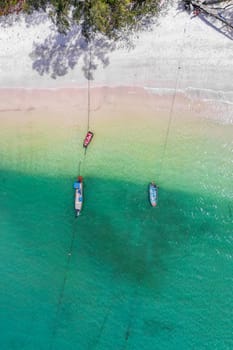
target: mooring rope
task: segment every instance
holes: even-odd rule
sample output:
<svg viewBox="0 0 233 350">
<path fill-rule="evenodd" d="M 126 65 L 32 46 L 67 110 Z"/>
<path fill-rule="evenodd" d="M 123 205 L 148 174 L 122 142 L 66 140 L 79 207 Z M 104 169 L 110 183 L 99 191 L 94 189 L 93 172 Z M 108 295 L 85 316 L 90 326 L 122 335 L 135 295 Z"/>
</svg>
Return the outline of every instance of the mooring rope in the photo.
<svg viewBox="0 0 233 350">
<path fill-rule="evenodd" d="M 99 328 L 99 332 L 98 333 L 95 340 L 94 339 L 93 345 L 92 345 L 87 349 L 91 350 L 94 350 L 99 346 L 100 340 L 105 329 L 106 324 L 108 320 L 109 316 L 113 306 L 112 305 L 116 298 L 117 297 L 113 298 L 113 302 L 110 303 L 104 316 L 100 326 Z"/>
<path fill-rule="evenodd" d="M 186 30 L 187 23 L 186 22 L 184 29 L 181 47 L 177 70 L 175 85 L 174 92 L 172 98 L 170 107 L 169 112 L 168 123 L 166 131 L 164 144 L 163 146 L 159 175 L 158 173 L 158 178 L 159 178 L 162 172 L 168 143 L 169 136 L 171 128 L 173 113 L 177 92 L 180 75 L 180 72 L 184 45 Z M 138 294 L 139 288 L 142 282 L 140 279 L 137 286 L 134 291 L 133 297 L 131 302 L 129 305 L 129 317 L 126 329 L 125 330 L 125 339 L 122 347 L 121 350 L 126 350 L 129 338 L 130 338 L 132 332 L 133 324 L 133 320 L 135 319 L 135 315 L 137 311 L 137 306 L 136 299 L 138 298 Z M 148 213 L 147 218 L 149 215 Z"/>
<path fill-rule="evenodd" d="M 138 290 L 142 282 L 140 279 L 138 282 L 137 288 L 136 286 L 133 292 L 132 300 L 129 304 L 129 314 L 128 319 L 127 326 L 125 330 L 123 346 L 122 346 L 121 350 L 125 350 L 127 349 L 128 341 L 131 336 L 133 325 L 133 321 L 136 319 L 135 316 L 137 312 L 138 307 L 137 302 L 138 294 Z"/>
<path fill-rule="evenodd" d="M 89 41 L 88 44 L 89 45 L 88 49 L 89 61 L 88 65 L 87 82 L 88 80 L 87 87 L 87 123 L 87 127 L 86 132 L 88 132 L 90 128 L 90 124 L 91 106 L 91 82 L 90 84 L 91 76 L 92 58 L 92 54 L 91 41 Z M 87 151 L 87 148 L 84 148 L 84 159 L 85 159 Z"/>
<path fill-rule="evenodd" d="M 55 340 L 57 333 L 57 332 L 59 325 L 59 320 L 61 307 L 64 300 L 64 296 L 66 284 L 67 282 L 70 265 L 72 254 L 73 254 L 74 244 L 76 236 L 76 220 L 74 219 L 75 220 L 73 224 L 69 252 L 68 250 L 68 255 L 64 274 L 57 303 L 54 324 L 52 332 L 52 338 L 49 349 L 52 350 L 54 349 Z M 88 92 L 87 91 L 88 96 L 87 107 L 87 132 L 88 132 L 90 125 L 90 82 L 92 61 L 92 56 L 91 45 L 89 45 L 89 55 L 88 74 L 87 78 L 88 82 L 87 88 Z M 81 174 L 84 170 L 85 163 L 86 153 L 87 148 L 84 148 L 83 159 L 79 161 L 78 168 L 78 174 L 81 175 Z"/>
<path fill-rule="evenodd" d="M 92 54 L 91 41 L 89 44 L 89 59 L 88 74 L 88 78 L 87 76 L 88 80 L 88 107 L 87 124 L 87 132 L 89 131 L 90 125 L 90 107 L 91 101 L 90 96 L 91 98 L 90 91 L 90 85 L 91 75 L 92 59 Z"/>
<path fill-rule="evenodd" d="M 166 131 L 165 138 L 162 151 L 162 155 L 160 159 L 160 163 L 158 175 L 158 183 L 162 173 L 164 165 L 164 162 L 166 154 L 169 137 L 171 128 L 174 107 L 177 94 L 178 86 L 180 78 L 181 64 L 183 56 L 185 38 L 187 23 L 188 22 L 186 22 L 183 33 L 181 48 L 177 67 L 177 71 L 175 83 L 174 90 L 172 97 L 169 113 L 168 119 L 168 123 Z"/>
<path fill-rule="evenodd" d="M 67 258 L 65 270 L 62 283 L 60 289 L 60 291 L 57 304 L 56 309 L 54 324 L 52 332 L 52 338 L 49 349 L 52 350 L 54 349 L 55 340 L 57 333 L 57 332 L 59 325 L 60 312 L 61 308 L 64 298 L 65 289 L 68 277 L 69 270 L 71 259 L 73 252 L 75 239 L 76 233 L 76 226 L 74 221 L 72 229 L 72 233 L 70 245 L 67 256 Z"/>
</svg>

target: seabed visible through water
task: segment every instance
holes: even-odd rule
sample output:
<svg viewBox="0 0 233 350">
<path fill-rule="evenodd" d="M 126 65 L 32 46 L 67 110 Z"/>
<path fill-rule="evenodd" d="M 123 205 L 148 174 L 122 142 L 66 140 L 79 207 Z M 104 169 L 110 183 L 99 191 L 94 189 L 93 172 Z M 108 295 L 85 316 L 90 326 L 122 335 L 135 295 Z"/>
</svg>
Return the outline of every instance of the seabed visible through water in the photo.
<svg viewBox="0 0 233 350">
<path fill-rule="evenodd" d="M 62 114 L 57 117 L 58 124 L 50 123 L 51 110 L 33 110 L 4 114 L 0 135 L 1 170 L 0 205 L 1 218 L 0 223 L 1 289 L 0 293 L 1 325 L 1 349 L 57 349 L 96 349 L 100 350 L 139 349 L 211 349 L 226 350 L 232 347 L 231 327 L 232 323 L 232 172 L 232 127 L 202 117 L 198 118 L 190 112 L 175 110 L 170 129 L 165 154 L 163 150 L 168 120 L 166 111 L 151 108 L 151 100 L 134 95 L 135 104 L 128 104 L 112 93 L 98 109 L 92 111 L 90 123 L 95 134 L 84 161 L 82 143 L 86 130 L 82 120 L 72 114 L 68 122 L 69 112 L 64 119 Z M 73 192 L 72 185 L 77 175 L 80 160 L 85 183 L 84 209 L 80 218 L 75 219 L 73 207 Z M 153 180 L 159 183 L 159 206 L 155 209 L 150 207 L 147 194 L 148 183 Z M 56 120 L 56 110 L 52 120 Z M 24 115 L 24 123 L 19 119 Z"/>
</svg>

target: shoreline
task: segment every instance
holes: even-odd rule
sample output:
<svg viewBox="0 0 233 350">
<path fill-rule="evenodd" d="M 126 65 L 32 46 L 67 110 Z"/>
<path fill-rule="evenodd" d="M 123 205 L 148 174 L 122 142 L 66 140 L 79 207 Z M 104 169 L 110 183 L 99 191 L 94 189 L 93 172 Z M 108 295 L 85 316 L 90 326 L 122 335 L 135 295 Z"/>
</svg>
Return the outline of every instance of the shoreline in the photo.
<svg viewBox="0 0 233 350">
<path fill-rule="evenodd" d="M 132 102 L 138 104 L 137 98 L 133 98 L 138 96 L 141 104 L 158 111 L 169 114 L 172 105 L 177 112 L 186 113 L 194 112 L 198 116 L 206 118 L 231 125 L 233 124 L 232 104 L 231 100 L 222 100 L 222 95 L 219 93 L 219 100 L 211 98 L 210 91 L 205 91 L 205 95 L 201 96 L 200 92 L 188 87 L 186 91 L 166 89 L 161 89 L 139 86 L 90 86 L 90 98 L 91 108 L 94 110 L 105 104 L 110 104 L 115 100 L 120 98 L 122 103 L 126 106 Z M 12 87 L 10 88 L 0 88 L 0 117 L 2 113 L 21 112 L 32 112 L 37 109 L 44 109 L 47 111 L 65 112 L 67 110 L 87 110 L 88 102 L 88 87 L 75 87 L 39 88 L 18 88 Z M 229 92 L 228 96 L 233 99 L 233 93 Z"/>
<path fill-rule="evenodd" d="M 201 88 L 197 88 L 190 86 L 183 88 L 175 88 L 162 86 L 158 87 L 152 86 L 146 84 L 132 85 L 124 85 L 114 84 L 110 85 L 94 84 L 90 86 L 90 90 L 92 91 L 100 89 L 105 90 L 107 89 L 112 90 L 124 89 L 125 90 L 133 90 L 133 92 L 144 91 L 152 94 L 156 96 L 169 96 L 174 94 L 174 93 L 185 96 L 191 99 L 199 99 L 205 101 L 211 101 L 229 104 L 233 104 L 233 89 L 226 91 L 222 90 Z M 86 86 L 68 85 L 53 87 L 28 87 L 24 86 L 18 87 L 0 87 L 0 98 L 1 96 L 1 92 L 9 91 L 10 93 L 16 91 L 16 92 L 21 91 L 29 92 L 33 91 L 44 92 L 48 91 L 49 92 L 56 91 L 54 92 L 67 91 L 69 90 L 74 91 L 82 91 L 88 89 L 88 81 Z"/>
</svg>

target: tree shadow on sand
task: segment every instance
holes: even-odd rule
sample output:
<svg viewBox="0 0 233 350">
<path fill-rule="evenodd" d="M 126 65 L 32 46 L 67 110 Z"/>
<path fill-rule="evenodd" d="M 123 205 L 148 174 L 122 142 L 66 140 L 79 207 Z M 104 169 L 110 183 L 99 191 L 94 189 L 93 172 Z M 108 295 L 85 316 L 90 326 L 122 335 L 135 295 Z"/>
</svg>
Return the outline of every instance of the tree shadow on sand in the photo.
<svg viewBox="0 0 233 350">
<path fill-rule="evenodd" d="M 56 26 L 52 21 L 48 14 L 43 11 L 36 11 L 31 14 L 26 14 L 22 13 L 18 15 L 12 14 L 12 15 L 0 17 L 0 27 L 7 28 L 12 26 L 16 23 L 23 24 L 28 28 L 43 24 L 46 31 L 49 30 L 49 34 L 42 42 L 34 41 L 32 51 L 29 55 L 32 60 L 32 68 L 37 71 L 40 75 L 49 75 L 54 79 L 66 75 L 69 71 L 74 69 L 77 64 L 81 65 L 84 77 L 89 80 L 94 80 L 94 73 L 101 64 L 103 68 L 108 66 L 110 62 L 109 58 L 109 54 L 115 50 L 122 49 L 128 51 L 135 48 L 135 39 L 137 39 L 140 32 L 153 30 L 154 25 L 159 25 L 159 20 L 168 12 L 168 6 L 163 5 L 157 17 L 146 17 L 141 19 L 137 24 L 137 28 L 127 28 L 117 33 L 117 40 L 110 40 L 105 36 L 97 33 L 89 43 L 82 34 L 81 26 L 74 23 L 66 33 L 59 33 Z"/>
<path fill-rule="evenodd" d="M 217 19 L 213 19 L 209 17 L 211 16 L 207 16 L 203 14 L 202 14 L 198 16 L 202 21 L 224 36 L 231 40 L 233 40 L 233 29 L 229 27 L 226 25 L 221 24 Z M 233 22 L 233 10 L 232 12 L 232 24 Z"/>
<path fill-rule="evenodd" d="M 16 23 L 21 24 L 25 23 L 25 24 L 27 28 L 32 27 L 36 25 L 45 24 L 48 22 L 48 16 L 45 12 L 41 10 L 42 11 L 37 10 L 39 11 L 34 12 L 31 14 L 20 13 L 18 14 L 14 13 L 6 16 L 0 16 L 0 26 L 4 28 L 13 27 Z"/>
<path fill-rule="evenodd" d="M 30 55 L 30 56 L 33 61 L 33 68 L 41 75 L 47 74 L 55 79 L 58 77 L 66 75 L 69 71 L 73 69 L 78 63 L 82 64 L 82 69 L 85 77 L 91 81 L 93 78 L 93 73 L 97 68 L 100 63 L 105 68 L 109 63 L 109 59 L 108 54 L 116 49 L 116 43 L 100 36 L 96 38 L 89 43 L 87 41 L 83 36 L 81 32 L 81 28 L 77 26 L 73 26 L 69 32 L 65 34 L 63 33 L 53 32 L 45 39 L 43 43 L 38 43 L 34 42 L 33 46 L 33 50 Z"/>
<path fill-rule="evenodd" d="M 221 3 L 217 3 L 216 5 L 209 6 L 210 14 L 204 13 L 206 12 L 201 12 L 198 14 L 198 18 L 204 22 L 204 23 L 218 32 L 224 36 L 231 40 L 233 40 L 233 27 L 232 29 L 233 23 L 233 3 L 228 6 L 221 6 Z M 192 13 L 192 11 L 185 9 L 184 2 L 185 1 L 181 0 L 178 4 L 178 12 L 188 11 L 189 12 L 191 17 L 189 18 L 193 19 L 196 15 Z M 222 22 L 218 19 L 211 15 L 211 12 L 216 14 L 220 18 L 222 18 L 222 20 L 227 22 L 231 25 L 229 26 Z"/>
<path fill-rule="evenodd" d="M 129 51 L 135 48 L 135 39 L 138 38 L 138 33 L 144 31 L 151 31 L 155 25 L 159 25 L 159 18 L 167 13 L 167 7 L 163 7 L 160 12 L 160 16 L 156 18 L 143 18 L 134 30 L 129 28 L 121 31 L 117 34 L 118 38 L 117 40 L 109 40 L 106 36 L 99 34 L 95 35 L 89 43 L 82 34 L 81 27 L 75 24 L 65 33 L 59 33 L 54 25 L 51 27 L 51 31 L 47 38 L 42 42 L 33 42 L 33 49 L 30 56 L 33 61 L 33 69 L 37 71 L 40 75 L 48 74 L 55 79 L 60 76 L 64 76 L 78 64 L 82 65 L 82 70 L 86 79 L 90 80 L 94 80 L 94 72 L 100 64 L 104 68 L 108 66 L 110 62 L 109 58 L 109 54 L 115 50 L 122 49 Z"/>
<path fill-rule="evenodd" d="M 49 17 L 44 11 L 36 11 L 31 14 L 25 14 L 4 16 L 0 17 L 0 26 L 3 28 L 8 28 L 14 26 L 16 23 L 24 26 L 27 28 L 34 27 L 43 24 L 46 31 L 49 30 L 49 34 L 42 42 L 34 41 L 32 51 L 29 55 L 33 61 L 32 66 L 41 76 L 46 74 L 55 79 L 60 76 L 64 76 L 78 64 L 82 64 L 82 68 L 84 75 L 87 79 L 93 79 L 93 73 L 97 68 L 100 63 L 105 68 L 109 63 L 108 54 L 119 47 L 123 47 L 129 50 L 133 48 L 134 46 L 132 38 L 126 32 L 122 34 L 121 40 L 117 43 L 113 41 L 109 40 L 105 37 L 100 35 L 96 36 L 89 44 L 81 32 L 81 27 L 74 24 L 67 33 L 59 33 Z"/>
</svg>

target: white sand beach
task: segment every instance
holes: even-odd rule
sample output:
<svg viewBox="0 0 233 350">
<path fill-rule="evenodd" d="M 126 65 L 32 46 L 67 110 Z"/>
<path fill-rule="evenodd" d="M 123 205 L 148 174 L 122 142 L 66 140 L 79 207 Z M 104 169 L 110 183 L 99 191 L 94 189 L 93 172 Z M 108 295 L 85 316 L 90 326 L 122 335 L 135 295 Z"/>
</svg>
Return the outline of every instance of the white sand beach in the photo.
<svg viewBox="0 0 233 350">
<path fill-rule="evenodd" d="M 205 22 L 202 17 L 196 17 L 178 8 L 179 1 L 175 0 L 168 12 L 164 10 L 154 25 L 147 31 L 137 33 L 121 44 L 122 48 L 117 48 L 100 38 L 96 39 L 92 49 L 92 63 L 94 80 L 91 82 L 92 86 L 138 86 L 154 88 L 154 93 L 161 92 L 165 93 L 176 88 L 195 96 L 214 100 L 218 99 L 233 103 L 232 74 L 232 57 L 233 41 L 226 36 L 224 29 L 218 30 Z M 84 87 L 88 84 L 83 72 L 88 68 L 88 54 L 85 44 L 80 36 L 78 28 L 73 28 L 66 38 L 61 35 L 57 34 L 52 24 L 44 14 L 35 14 L 29 17 L 20 16 L 16 22 L 13 17 L 1 20 L 0 35 L 0 87 L 16 88 L 14 87 L 31 88 Z"/>
</svg>

